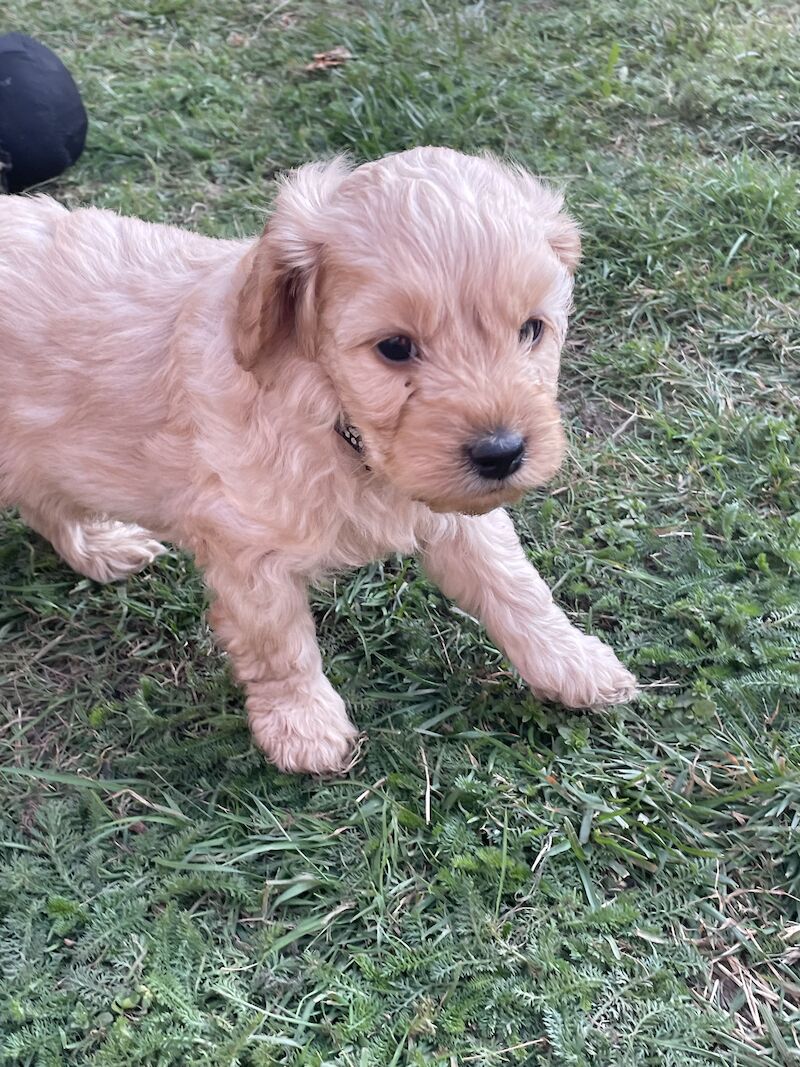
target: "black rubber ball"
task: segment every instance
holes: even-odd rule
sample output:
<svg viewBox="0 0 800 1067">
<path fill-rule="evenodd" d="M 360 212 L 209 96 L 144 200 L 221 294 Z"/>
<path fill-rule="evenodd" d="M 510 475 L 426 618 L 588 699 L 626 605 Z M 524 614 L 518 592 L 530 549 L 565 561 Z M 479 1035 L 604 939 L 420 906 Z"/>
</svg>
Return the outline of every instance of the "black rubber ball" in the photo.
<svg viewBox="0 0 800 1067">
<path fill-rule="evenodd" d="M 58 57 L 40 42 L 18 33 L 0 36 L 0 183 L 8 192 L 17 192 L 57 176 L 76 161 L 84 148 L 88 120 L 78 89 L 70 73 Z"/>
</svg>

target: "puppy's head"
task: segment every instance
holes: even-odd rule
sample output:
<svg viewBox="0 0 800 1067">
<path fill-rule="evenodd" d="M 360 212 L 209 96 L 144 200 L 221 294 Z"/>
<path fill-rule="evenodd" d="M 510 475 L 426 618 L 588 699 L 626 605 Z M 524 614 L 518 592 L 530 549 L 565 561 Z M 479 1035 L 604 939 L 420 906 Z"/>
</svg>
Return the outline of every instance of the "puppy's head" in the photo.
<svg viewBox="0 0 800 1067">
<path fill-rule="evenodd" d="M 515 500 L 553 475 L 563 455 L 563 435 L 555 400 L 560 348 L 564 337 L 580 243 L 576 226 L 561 210 L 561 197 L 521 170 L 440 148 L 422 148 L 394 155 L 350 171 L 342 161 L 300 168 L 283 186 L 239 299 L 238 359 L 248 369 L 268 367 L 272 353 L 290 348 L 322 363 L 337 391 L 344 420 L 360 432 L 368 465 L 407 495 L 437 510 L 479 513 Z"/>
</svg>

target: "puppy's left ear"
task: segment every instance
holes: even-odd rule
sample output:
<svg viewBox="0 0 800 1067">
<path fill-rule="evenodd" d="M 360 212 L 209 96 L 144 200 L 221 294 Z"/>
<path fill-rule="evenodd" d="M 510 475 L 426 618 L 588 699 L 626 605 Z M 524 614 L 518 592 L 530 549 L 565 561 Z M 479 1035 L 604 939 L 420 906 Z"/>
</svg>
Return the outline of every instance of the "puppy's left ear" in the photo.
<svg viewBox="0 0 800 1067">
<path fill-rule="evenodd" d="M 558 257 L 571 274 L 575 272 L 581 257 L 581 242 L 580 231 L 574 220 L 560 209 L 546 228 L 546 236 L 549 243 Z"/>
<path fill-rule="evenodd" d="M 563 210 L 564 198 L 563 194 L 521 168 L 516 168 L 517 178 L 523 183 L 524 192 L 536 216 L 543 228 L 544 236 L 556 255 L 571 274 L 577 269 L 581 254 L 581 240 L 579 227 L 573 219 Z"/>
<path fill-rule="evenodd" d="M 244 369 L 251 370 L 263 359 L 290 341 L 308 354 L 312 353 L 316 278 L 325 241 L 325 221 L 326 207 L 349 171 L 347 163 L 340 157 L 330 162 L 305 165 L 292 172 L 282 181 L 273 212 L 259 240 L 248 254 L 249 269 L 238 299 L 235 350 L 236 359 Z"/>
</svg>

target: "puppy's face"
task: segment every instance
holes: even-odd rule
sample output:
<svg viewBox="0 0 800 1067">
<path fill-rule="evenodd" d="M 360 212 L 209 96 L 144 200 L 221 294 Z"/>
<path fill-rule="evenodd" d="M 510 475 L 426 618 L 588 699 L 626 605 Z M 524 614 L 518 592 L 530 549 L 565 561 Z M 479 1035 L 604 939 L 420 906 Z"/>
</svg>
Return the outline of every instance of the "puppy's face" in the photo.
<svg viewBox="0 0 800 1067">
<path fill-rule="evenodd" d="M 559 357 L 571 296 L 571 274 L 580 252 L 577 230 L 560 211 L 560 199 L 529 176 L 506 168 L 492 160 L 468 157 L 443 149 L 417 149 L 342 173 L 318 209 L 305 276 L 294 280 L 294 327 L 305 332 L 304 349 L 323 364 L 337 391 L 344 420 L 360 432 L 367 464 L 404 494 L 436 510 L 480 513 L 517 499 L 528 489 L 547 481 L 558 468 L 563 452 L 563 435 L 555 399 Z M 275 219 L 281 228 L 280 201 Z"/>
</svg>

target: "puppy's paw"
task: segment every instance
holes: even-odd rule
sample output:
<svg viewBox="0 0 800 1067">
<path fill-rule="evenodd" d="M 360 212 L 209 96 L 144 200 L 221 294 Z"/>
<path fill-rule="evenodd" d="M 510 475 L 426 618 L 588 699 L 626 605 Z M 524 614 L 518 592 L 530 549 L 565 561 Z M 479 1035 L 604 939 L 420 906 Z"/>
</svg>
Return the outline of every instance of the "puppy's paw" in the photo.
<svg viewBox="0 0 800 1067">
<path fill-rule="evenodd" d="M 611 648 L 596 637 L 573 632 L 560 646 L 548 648 L 546 652 L 539 651 L 539 657 L 521 672 L 535 693 L 541 698 L 558 702 L 569 708 L 598 708 L 628 702 L 635 696 L 637 689 L 636 679 L 620 662 Z"/>
<path fill-rule="evenodd" d="M 111 521 L 100 520 L 80 526 L 80 533 L 75 537 L 73 546 L 74 550 L 69 561 L 74 569 L 98 582 L 104 583 L 121 580 L 143 569 L 157 557 L 166 551 L 165 547 L 139 526 Z"/>
<path fill-rule="evenodd" d="M 285 699 L 264 701 L 253 695 L 247 703 L 249 721 L 254 740 L 270 761 L 282 770 L 294 773 L 326 774 L 344 772 L 355 762 L 358 731 L 348 717 L 343 702 L 334 690 L 321 688 L 310 693 L 286 695 Z"/>
<path fill-rule="evenodd" d="M 594 636 L 586 636 L 581 643 L 580 654 L 572 672 L 567 668 L 561 700 L 566 706 L 580 708 L 599 708 L 628 702 L 637 694 L 637 680 L 623 665 L 609 646 Z"/>
</svg>

